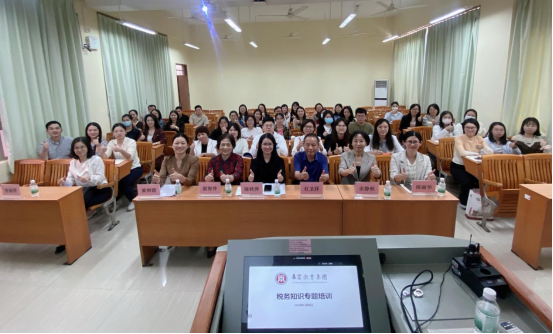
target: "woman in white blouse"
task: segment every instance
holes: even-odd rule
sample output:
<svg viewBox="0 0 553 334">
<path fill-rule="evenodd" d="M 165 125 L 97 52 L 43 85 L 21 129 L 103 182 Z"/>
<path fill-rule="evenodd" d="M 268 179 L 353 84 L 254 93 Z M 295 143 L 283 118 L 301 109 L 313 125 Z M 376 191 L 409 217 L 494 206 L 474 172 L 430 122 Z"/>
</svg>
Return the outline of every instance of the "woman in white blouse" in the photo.
<svg viewBox="0 0 553 334">
<path fill-rule="evenodd" d="M 136 141 L 126 137 L 126 131 L 125 126 L 121 123 L 116 123 L 112 128 L 113 139 L 108 143 L 107 147 L 103 147 L 101 157 L 105 159 L 109 159 L 113 155 L 116 160 L 132 160 L 131 170 L 129 174 L 120 180 L 118 186 L 120 193 L 118 197 L 122 197 L 121 193 L 128 199 L 130 203 L 127 208 L 128 211 L 134 211 L 134 203 L 131 201 L 136 197 L 136 193 L 134 189 L 135 184 L 139 180 L 143 173 L 143 169 L 140 163 L 137 151 L 137 146 Z"/>
<path fill-rule="evenodd" d="M 376 135 L 369 135 L 370 140 L 370 144 L 365 147 L 364 151 L 374 155 L 380 155 L 386 153 L 396 153 L 404 151 L 403 147 L 400 144 L 396 137 L 392 134 L 390 124 L 388 120 L 384 119 L 380 119 L 375 123 Z"/>
<path fill-rule="evenodd" d="M 72 141 L 70 156 L 72 159 L 70 163 L 68 175 L 58 180 L 59 186 L 81 186 L 82 188 L 84 199 L 86 209 L 106 201 L 110 198 L 111 192 L 111 188 L 98 189 L 97 186 L 107 183 L 105 176 L 103 160 L 99 156 L 95 155 L 95 151 L 92 149 L 90 141 L 85 137 L 77 137 Z"/>
<path fill-rule="evenodd" d="M 198 157 L 215 157 L 218 153 L 216 147 L 217 141 L 213 140 L 209 138 L 209 129 L 205 126 L 199 126 L 195 131 L 195 135 L 196 139 L 190 147 L 190 155 Z"/>
<path fill-rule="evenodd" d="M 304 151 L 303 143 L 304 141 L 305 135 L 314 133 L 316 127 L 315 123 L 312 119 L 308 119 L 302 122 L 301 129 L 303 135 L 295 138 L 293 147 L 292 152 L 293 157 L 296 153 Z M 326 156 L 327 152 L 325 148 L 322 142 L 320 137 L 319 139 L 319 151 Z"/>
<path fill-rule="evenodd" d="M 235 138 L 236 145 L 234 149 L 233 148 L 233 153 L 237 154 L 241 156 L 242 156 L 249 151 L 248 141 L 247 143 L 246 139 L 240 137 L 240 128 L 238 124 L 236 123 L 231 123 L 229 130 L 229 134 Z"/>
<path fill-rule="evenodd" d="M 422 137 L 418 132 L 412 131 L 408 131 L 405 135 L 406 140 L 404 142 L 406 149 L 405 151 L 393 154 L 390 163 L 390 177 L 392 184 L 407 183 L 417 180 L 437 180 L 434 174 L 435 170 L 432 170 L 430 159 L 425 155 L 421 154 L 418 150 L 422 142 Z"/>
<path fill-rule="evenodd" d="M 488 133 L 488 135 L 484 140 L 488 145 L 494 154 L 521 154 L 521 150 L 517 147 L 516 142 L 512 142 L 507 139 L 506 133 L 506 129 L 503 123 L 499 122 L 493 122 L 490 126 Z"/>
<path fill-rule="evenodd" d="M 439 117 L 439 122 L 433 126 L 433 131 L 432 140 L 438 140 L 442 138 L 455 137 L 459 136 L 463 134 L 462 127 L 456 126 L 453 122 L 453 114 L 449 111 L 443 111 Z"/>
<path fill-rule="evenodd" d="M 253 140 L 254 137 L 263 133 L 261 128 L 256 126 L 254 117 L 251 115 L 247 115 L 246 118 L 245 122 L 245 126 L 241 129 L 241 137 L 247 140 Z"/>
</svg>

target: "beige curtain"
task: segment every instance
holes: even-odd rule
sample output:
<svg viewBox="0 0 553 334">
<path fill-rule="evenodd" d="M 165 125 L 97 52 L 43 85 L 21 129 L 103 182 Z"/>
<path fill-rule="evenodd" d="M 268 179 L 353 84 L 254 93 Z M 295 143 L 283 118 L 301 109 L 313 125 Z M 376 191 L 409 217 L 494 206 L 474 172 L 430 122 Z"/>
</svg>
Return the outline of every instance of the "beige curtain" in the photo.
<svg viewBox="0 0 553 334">
<path fill-rule="evenodd" d="M 535 117 L 540 121 L 542 135 L 546 135 L 551 139 L 552 87 L 552 0 L 519 0 L 512 34 L 510 55 L 503 107 L 503 119 L 508 131 L 509 135 L 513 135 L 519 131 L 523 119 L 530 116 Z"/>
<path fill-rule="evenodd" d="M 393 63 L 391 79 L 391 97 L 392 101 L 397 101 L 401 105 L 409 105 L 420 102 L 420 96 L 422 85 L 423 68 L 424 62 L 425 47 L 426 29 L 394 41 L 393 58 Z"/>
</svg>

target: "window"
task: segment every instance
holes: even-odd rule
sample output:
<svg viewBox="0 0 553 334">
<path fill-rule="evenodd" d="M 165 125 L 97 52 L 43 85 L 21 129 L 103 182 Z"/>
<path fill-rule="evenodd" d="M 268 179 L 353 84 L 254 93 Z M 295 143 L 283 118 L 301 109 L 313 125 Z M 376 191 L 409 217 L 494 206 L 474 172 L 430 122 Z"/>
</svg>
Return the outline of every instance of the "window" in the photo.
<svg viewBox="0 0 553 334">
<path fill-rule="evenodd" d="M 176 71 L 178 76 L 181 76 L 186 75 L 186 68 L 185 66 L 180 64 L 176 64 Z"/>
</svg>

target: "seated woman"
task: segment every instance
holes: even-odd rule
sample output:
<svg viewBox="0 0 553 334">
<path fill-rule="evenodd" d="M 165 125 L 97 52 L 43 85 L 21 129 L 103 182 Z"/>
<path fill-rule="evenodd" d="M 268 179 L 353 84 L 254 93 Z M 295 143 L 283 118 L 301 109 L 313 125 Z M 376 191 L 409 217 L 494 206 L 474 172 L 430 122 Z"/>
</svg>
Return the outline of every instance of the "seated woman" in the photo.
<svg viewBox="0 0 553 334">
<path fill-rule="evenodd" d="M 371 173 L 374 179 L 379 179 L 381 176 L 381 172 L 377 166 L 375 156 L 364 151 L 370 142 L 369 135 L 362 131 L 355 131 L 351 137 L 351 146 L 353 147 L 353 151 L 346 152 L 342 153 L 339 168 L 339 173 L 342 177 L 341 184 L 354 184 L 358 181 L 363 181 L 367 182 L 371 181 Z"/>
<path fill-rule="evenodd" d="M 410 106 L 410 110 L 408 114 L 403 116 L 401 121 L 400 124 L 399 129 L 402 135 L 404 129 L 409 129 L 409 130 L 414 127 L 422 126 L 421 108 L 419 104 L 413 104 Z M 405 138 L 401 135 L 400 134 L 400 139 L 404 139 Z"/>
<path fill-rule="evenodd" d="M 275 132 L 284 137 L 285 140 L 290 140 L 290 129 L 286 126 L 285 121 L 285 117 L 283 113 L 280 112 L 275 114 L 275 123 L 276 121 L 274 133 Z"/>
<path fill-rule="evenodd" d="M 161 112 L 157 109 L 153 109 L 155 110 L 152 110 L 151 114 L 155 116 L 158 121 L 159 124 L 161 129 L 165 129 L 164 128 L 166 124 L 162 117 Z"/>
<path fill-rule="evenodd" d="M 477 178 L 470 174 L 465 169 L 462 157 L 467 156 L 476 156 L 486 154 L 492 154 L 493 152 L 481 136 L 477 135 L 480 125 L 476 119 L 468 118 L 461 124 L 464 134 L 455 138 L 455 143 L 454 154 L 450 168 L 451 174 L 457 181 L 461 183 L 459 197 L 461 208 L 465 210 L 470 190 L 479 187 L 479 183 Z"/>
<path fill-rule="evenodd" d="M 122 123 L 125 127 L 126 133 L 126 137 L 127 137 L 134 140 L 134 141 L 138 141 L 142 135 L 142 131 L 133 126 L 131 116 L 128 114 L 124 114 L 122 117 Z"/>
<path fill-rule="evenodd" d="M 257 108 L 254 112 L 254 116 L 255 124 L 256 127 L 262 127 L 262 121 L 264 117 L 262 111 L 258 109 Z"/>
<path fill-rule="evenodd" d="M 341 119 L 341 112 L 343 108 L 343 105 L 339 103 L 337 104 L 336 104 L 332 112 L 333 112 L 334 121 L 336 122 L 340 117 Z"/>
<path fill-rule="evenodd" d="M 306 135 L 314 133 L 316 127 L 315 122 L 311 119 L 307 119 L 302 123 L 301 128 L 303 135 L 295 138 L 293 147 L 292 152 L 292 156 L 299 152 L 304 152 L 304 139 Z M 318 138 L 319 149 L 325 156 L 327 152 L 321 140 Z"/>
<path fill-rule="evenodd" d="M 102 130 L 99 124 L 95 122 L 91 122 L 86 126 L 85 130 L 85 134 L 91 145 L 92 149 L 96 155 L 101 155 L 101 146 L 107 146 L 107 141 L 102 138 Z"/>
<path fill-rule="evenodd" d="M 240 184 L 242 176 L 243 160 L 240 155 L 233 153 L 233 150 L 235 146 L 235 139 L 229 134 L 224 134 L 219 137 L 217 141 L 217 148 L 220 154 L 214 157 L 209 161 L 205 178 L 205 182 L 220 182 L 225 185 L 227 178 L 230 183 L 236 185 Z"/>
<path fill-rule="evenodd" d="M 438 123 L 433 126 L 433 131 L 432 140 L 438 140 L 443 138 L 454 137 L 459 137 L 462 133 L 462 128 L 457 126 L 453 122 L 453 114 L 449 111 L 445 111 L 440 114 Z"/>
<path fill-rule="evenodd" d="M 172 147 L 175 155 L 166 156 L 163 161 L 159 172 L 155 171 L 152 180 L 153 184 L 159 184 L 163 185 L 166 183 L 166 179 L 169 178 L 171 184 L 175 184 L 178 179 L 182 186 L 191 186 L 195 184 L 199 166 L 198 158 L 190 155 L 186 153 L 188 148 L 188 137 L 184 134 L 177 133 L 172 140 Z"/>
<path fill-rule="evenodd" d="M 328 160 L 326 156 L 319 151 L 320 147 L 319 139 L 314 133 L 305 134 L 305 141 L 304 146 L 305 150 L 294 155 L 294 183 L 299 184 L 299 182 L 327 182 L 329 178 Z M 305 122 L 314 122 L 310 119 Z"/>
<path fill-rule="evenodd" d="M 490 148 L 494 154 L 521 154 L 520 150 L 517 146 L 516 142 L 511 142 L 507 140 L 506 131 L 504 124 L 500 122 L 493 122 L 490 126 L 488 132 L 488 136 L 484 139 L 486 143 Z"/>
<path fill-rule="evenodd" d="M 418 150 L 422 142 L 422 137 L 419 132 L 412 131 L 408 131 L 405 135 L 406 140 L 404 142 L 406 150 L 392 155 L 390 163 L 390 178 L 392 184 L 407 183 L 414 181 L 429 180 L 436 180 L 435 172 L 432 168 L 431 162 L 428 156 L 421 154 Z"/>
<path fill-rule="evenodd" d="M 469 119 L 473 119 L 477 120 L 478 115 L 476 110 L 472 109 L 468 109 L 464 114 L 464 120 Z M 486 137 L 486 129 L 483 124 L 479 121 L 478 120 L 479 126 L 479 132 L 476 134 L 482 137 Z M 457 132 L 462 133 L 463 131 L 462 125 L 459 123 L 456 125 L 458 128 Z"/>
<path fill-rule="evenodd" d="M 367 146 L 366 145 L 365 151 L 371 154 L 376 155 L 380 155 L 386 153 L 396 153 L 404 151 L 403 147 L 402 147 L 397 139 L 392 133 L 390 123 L 385 119 L 379 119 L 375 124 L 376 131 L 376 135 L 369 135 L 371 143 Z"/>
<path fill-rule="evenodd" d="M 233 151 L 233 153 L 235 153 L 241 156 L 242 156 L 249 151 L 249 146 L 247 140 L 243 138 L 241 138 L 240 128 L 238 123 L 231 123 L 228 133 L 235 139 L 235 147 Z"/>
<path fill-rule="evenodd" d="M 335 130 L 329 135 L 325 137 L 324 142 L 324 147 L 327 152 L 328 156 L 336 155 L 340 155 L 344 152 L 348 152 L 351 151 L 350 144 L 350 134 L 348 130 L 347 124 L 345 119 L 339 118 L 335 123 Z"/>
<path fill-rule="evenodd" d="M 542 153 L 546 150 L 551 150 L 551 145 L 548 145 L 545 138 L 541 137 L 539 121 L 533 117 L 527 117 L 522 123 L 519 134 L 512 137 L 511 140 L 518 147 L 522 154 Z"/>
<path fill-rule="evenodd" d="M 385 119 L 390 123 L 396 120 L 397 120 L 401 121 L 403 117 L 403 114 L 397 110 L 399 110 L 399 103 L 394 101 L 391 105 L 391 111 L 387 112 L 384 117 L 384 119 Z"/>
<path fill-rule="evenodd" d="M 429 105 L 427 109 L 427 114 L 423 117 L 422 121 L 422 125 L 425 126 L 432 126 L 432 127 L 438 123 L 439 119 L 440 110 L 438 105 L 434 103 L 434 104 Z"/>
<path fill-rule="evenodd" d="M 122 123 L 117 123 L 112 126 L 113 139 L 108 143 L 107 147 L 103 147 L 101 157 L 104 159 L 109 159 L 113 153 L 115 159 L 126 160 L 131 160 L 132 162 L 130 173 L 119 181 L 118 186 L 120 193 L 118 197 L 122 197 L 122 193 L 128 199 L 130 203 L 126 211 L 134 211 L 134 203 L 131 201 L 136 197 L 136 193 L 134 189 L 135 184 L 139 180 L 143 173 L 143 169 L 140 163 L 136 147 L 136 141 L 126 137 L 126 128 Z"/>
<path fill-rule="evenodd" d="M 247 107 L 245 104 L 241 104 L 239 107 L 239 119 L 243 127 L 246 123 L 246 117 L 248 116 L 248 112 Z"/>
<path fill-rule="evenodd" d="M 238 113 L 234 110 L 229 113 L 230 124 L 236 123 L 237 124 L 238 124 L 240 129 L 244 126 L 244 122 L 240 119 Z"/>
<path fill-rule="evenodd" d="M 322 115 L 322 117 L 321 124 L 318 125 L 317 130 L 317 134 L 319 138 L 323 138 L 332 133 L 334 129 L 334 116 L 332 112 L 328 110 L 325 110 Z"/>
<path fill-rule="evenodd" d="M 176 110 L 172 110 L 169 115 L 169 119 L 164 128 L 165 131 L 174 131 L 178 133 L 182 134 L 185 132 L 185 128 L 183 123 L 179 120 L 179 115 L 177 111 Z"/>
<path fill-rule="evenodd" d="M 276 179 L 279 183 L 284 183 L 286 177 L 284 160 L 279 156 L 276 147 L 277 145 L 274 136 L 270 134 L 263 134 L 260 138 L 259 142 L 262 143 L 258 147 L 258 151 L 256 158 L 252 159 L 248 180 L 250 182 L 274 183 Z"/>
<path fill-rule="evenodd" d="M 350 123 L 354 121 L 354 115 L 352 110 L 350 106 L 346 106 L 342 109 L 341 116 L 342 118 L 346 120 L 346 124 L 349 126 Z"/>
<path fill-rule="evenodd" d="M 143 126 L 144 126 L 143 122 L 140 121 L 137 110 L 132 109 L 134 110 L 131 110 L 127 113 L 130 115 L 132 124 L 134 127 L 140 130 L 143 130 Z"/>
<path fill-rule="evenodd" d="M 201 157 L 215 157 L 218 153 L 216 149 L 217 141 L 210 139 L 208 135 L 210 130 L 205 126 L 198 126 L 195 131 L 195 135 L 196 139 L 190 147 L 189 152 L 192 156 Z"/>
<path fill-rule="evenodd" d="M 218 137 L 224 134 L 228 133 L 229 125 L 229 121 L 227 117 L 225 116 L 221 116 L 223 117 L 220 117 L 217 124 L 217 128 L 214 129 L 209 136 L 209 138 L 216 141 Z"/>
<path fill-rule="evenodd" d="M 241 129 L 241 137 L 247 140 L 253 140 L 254 137 L 263 133 L 261 128 L 255 126 L 255 120 L 253 116 L 252 115 L 248 115 L 247 114 L 245 124 L 246 122 L 246 126 Z"/>
<path fill-rule="evenodd" d="M 292 121 L 293 129 L 300 129 L 304 121 L 308 119 L 307 118 L 306 113 L 304 108 L 300 106 L 298 106 L 295 114 L 292 115 Z"/>
<path fill-rule="evenodd" d="M 154 145 L 163 144 L 167 144 L 167 139 L 164 130 L 161 129 L 157 119 L 154 114 L 148 114 L 145 118 L 145 123 L 143 133 L 139 141 L 145 141 L 150 142 Z M 155 168 L 156 170 L 160 168 L 163 161 L 163 154 L 157 158 L 155 162 Z"/>
</svg>

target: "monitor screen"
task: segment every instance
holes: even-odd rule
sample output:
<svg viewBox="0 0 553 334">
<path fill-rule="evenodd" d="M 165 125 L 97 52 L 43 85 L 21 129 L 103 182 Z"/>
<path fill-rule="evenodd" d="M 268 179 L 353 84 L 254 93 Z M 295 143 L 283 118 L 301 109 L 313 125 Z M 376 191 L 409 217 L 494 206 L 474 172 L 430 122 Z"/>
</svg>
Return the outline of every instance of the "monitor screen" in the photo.
<svg viewBox="0 0 553 334">
<path fill-rule="evenodd" d="M 370 327 L 361 258 L 359 255 L 315 255 L 311 256 L 264 256 L 244 258 L 244 270 L 242 312 L 242 332 L 370 332 Z"/>
</svg>

